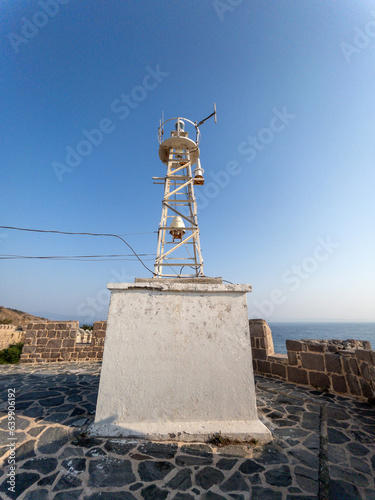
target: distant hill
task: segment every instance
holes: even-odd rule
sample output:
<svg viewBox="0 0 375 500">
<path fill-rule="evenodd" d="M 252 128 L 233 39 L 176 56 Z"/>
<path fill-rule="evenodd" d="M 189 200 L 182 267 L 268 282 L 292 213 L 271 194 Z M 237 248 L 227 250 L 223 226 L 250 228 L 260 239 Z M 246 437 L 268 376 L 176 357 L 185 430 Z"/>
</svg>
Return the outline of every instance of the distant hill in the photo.
<svg viewBox="0 0 375 500">
<path fill-rule="evenodd" d="M 40 321 L 45 321 L 46 318 L 35 316 L 16 309 L 8 308 L 0 306 L 0 324 L 4 324 L 4 323 L 16 326 L 16 327 L 25 327 L 29 322 Z"/>
</svg>

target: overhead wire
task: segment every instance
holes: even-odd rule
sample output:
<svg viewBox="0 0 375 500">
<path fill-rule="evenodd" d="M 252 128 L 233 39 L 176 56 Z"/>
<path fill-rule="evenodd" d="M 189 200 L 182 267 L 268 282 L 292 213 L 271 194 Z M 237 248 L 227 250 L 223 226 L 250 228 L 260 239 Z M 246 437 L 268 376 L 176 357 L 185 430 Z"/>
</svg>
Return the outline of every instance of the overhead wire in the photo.
<svg viewBox="0 0 375 500">
<path fill-rule="evenodd" d="M 22 231 L 42 233 L 62 234 L 69 235 L 78 235 L 93 236 L 110 237 L 114 237 L 119 239 L 128 246 L 129 249 L 133 252 L 134 256 L 138 259 L 145 269 L 147 269 L 150 273 L 154 275 L 153 271 L 145 265 L 143 261 L 131 246 L 131 245 L 124 240 L 120 235 L 109 233 L 102 233 L 80 232 L 73 232 L 54 230 L 46 230 L 26 228 L 22 228 L 10 226 L 0 226 L 0 228 L 5 229 Z"/>
<path fill-rule="evenodd" d="M 0 260 L 11 260 L 30 259 L 53 260 L 71 260 L 88 261 L 111 260 L 119 260 L 136 261 L 136 258 L 123 258 L 126 257 L 135 257 L 131 254 L 123 255 L 119 254 L 107 255 L 97 255 L 87 256 L 83 255 L 73 256 L 29 256 L 9 254 L 0 254 Z M 138 254 L 144 256 L 150 256 L 154 254 Z M 155 259 L 143 259 L 144 261 L 153 260 Z"/>
<path fill-rule="evenodd" d="M 154 234 L 159 232 L 157 231 L 147 231 L 149 232 L 145 232 L 129 233 L 120 233 L 119 236 L 126 236 L 137 235 L 150 234 Z"/>
</svg>

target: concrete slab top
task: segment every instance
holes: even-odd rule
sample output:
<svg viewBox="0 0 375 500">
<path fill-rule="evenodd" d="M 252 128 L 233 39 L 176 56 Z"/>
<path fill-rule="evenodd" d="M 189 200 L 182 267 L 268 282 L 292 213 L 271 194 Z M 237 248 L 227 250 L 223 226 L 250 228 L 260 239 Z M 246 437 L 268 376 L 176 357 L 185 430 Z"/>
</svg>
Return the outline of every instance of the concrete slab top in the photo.
<svg viewBox="0 0 375 500">
<path fill-rule="evenodd" d="M 220 277 L 199 277 L 187 278 L 189 277 L 183 278 L 159 278 L 153 277 L 155 278 L 135 278 L 135 283 L 156 283 L 154 282 L 163 283 L 182 283 L 187 284 L 185 283 L 206 284 L 222 284 L 224 280 Z"/>
<path fill-rule="evenodd" d="M 248 293 L 252 291 L 252 286 L 249 284 L 222 284 L 214 282 L 203 283 L 199 281 L 176 279 L 171 280 L 153 279 L 138 281 L 137 278 L 135 283 L 108 283 L 107 288 L 112 291 L 139 291 L 146 290 L 151 291 L 174 292 L 205 293 L 203 292 L 214 293 Z"/>
</svg>

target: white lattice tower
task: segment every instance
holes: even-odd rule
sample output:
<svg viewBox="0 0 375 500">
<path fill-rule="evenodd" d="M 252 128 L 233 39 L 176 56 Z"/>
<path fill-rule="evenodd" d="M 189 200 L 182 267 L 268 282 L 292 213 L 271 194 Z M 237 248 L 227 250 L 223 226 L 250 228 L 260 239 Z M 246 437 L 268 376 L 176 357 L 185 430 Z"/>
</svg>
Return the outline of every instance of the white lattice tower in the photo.
<svg viewBox="0 0 375 500">
<path fill-rule="evenodd" d="M 164 183 L 164 195 L 162 203 L 162 213 L 159 227 L 157 251 L 154 274 L 155 278 L 168 277 L 193 277 L 204 276 L 203 267 L 203 259 L 201 253 L 196 201 L 194 193 L 194 185 L 203 184 L 203 171 L 200 166 L 199 155 L 199 130 L 196 124 L 184 118 L 173 118 L 160 125 L 159 132 L 159 140 L 160 144 L 159 153 L 160 159 L 167 167 L 166 177 L 153 177 L 156 184 Z M 163 142 L 164 124 L 172 120 L 176 120 L 176 130 L 171 131 L 171 136 Z M 189 138 L 185 129 L 185 122 L 189 122 L 196 128 L 196 141 Z M 192 168 L 193 164 L 197 164 L 193 175 Z"/>
</svg>

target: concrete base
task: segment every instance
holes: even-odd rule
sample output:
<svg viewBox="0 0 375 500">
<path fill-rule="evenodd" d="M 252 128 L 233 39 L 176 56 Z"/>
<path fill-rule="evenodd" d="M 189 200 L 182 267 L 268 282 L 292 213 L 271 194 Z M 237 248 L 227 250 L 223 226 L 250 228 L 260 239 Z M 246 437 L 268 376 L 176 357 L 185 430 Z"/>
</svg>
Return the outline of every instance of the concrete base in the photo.
<svg viewBox="0 0 375 500">
<path fill-rule="evenodd" d="M 97 437 L 112 437 L 149 439 L 155 441 L 205 442 L 214 434 L 220 433 L 225 436 L 245 441 L 255 439 L 262 443 L 269 442 L 271 439 L 270 431 L 257 419 L 252 421 L 217 421 L 195 422 L 170 422 L 144 423 L 136 422 L 132 423 L 128 422 L 124 425 L 120 425 L 94 423 L 89 430 L 89 435 Z"/>
<path fill-rule="evenodd" d="M 90 435 L 110 437 L 136 437 L 157 440 L 202 441 L 215 433 L 239 439 L 256 439 L 262 443 L 271 440 L 271 433 L 258 419 L 256 409 L 249 327 L 247 314 L 246 293 L 252 290 L 250 285 L 223 285 L 220 281 L 202 282 L 201 278 L 189 280 L 179 279 L 169 280 L 159 279 L 139 280 L 135 283 L 109 284 L 111 295 L 95 422 L 90 430 Z"/>
</svg>

